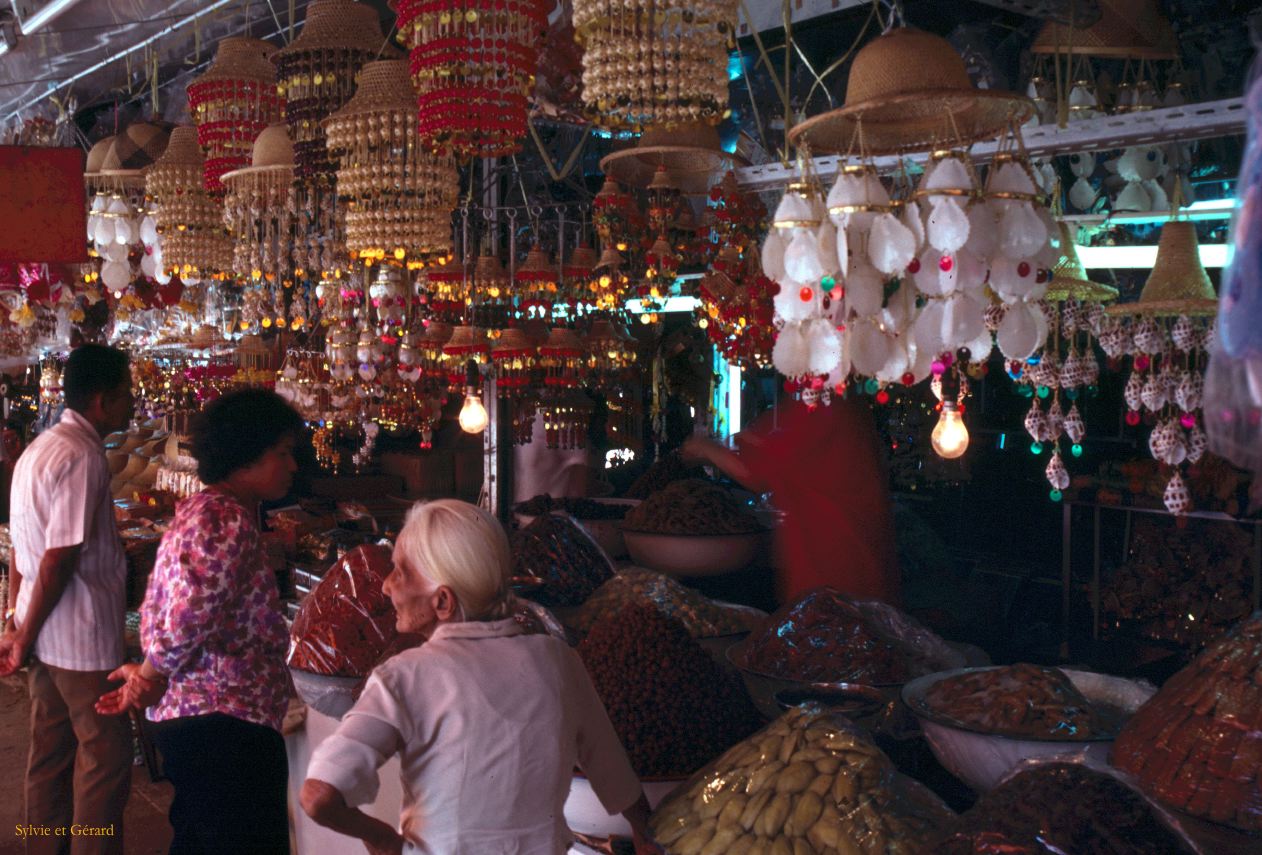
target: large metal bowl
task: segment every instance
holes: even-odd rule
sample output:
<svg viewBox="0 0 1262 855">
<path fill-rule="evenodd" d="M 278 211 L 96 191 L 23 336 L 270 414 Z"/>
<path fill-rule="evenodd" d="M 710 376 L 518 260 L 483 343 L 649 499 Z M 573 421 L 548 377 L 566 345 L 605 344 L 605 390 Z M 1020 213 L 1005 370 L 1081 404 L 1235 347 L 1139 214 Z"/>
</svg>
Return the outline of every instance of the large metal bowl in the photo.
<svg viewBox="0 0 1262 855">
<path fill-rule="evenodd" d="M 340 720 L 351 708 L 355 703 L 354 690 L 363 679 L 354 677 L 341 677 L 320 675 L 290 667 L 295 689 L 300 699 L 310 707 L 327 716 Z"/>
<path fill-rule="evenodd" d="M 991 731 L 959 722 L 929 708 L 924 699 L 928 690 L 939 681 L 961 674 L 995 669 L 991 667 L 953 669 L 914 679 L 903 686 L 902 697 L 905 705 L 917 718 L 934 755 L 945 768 L 977 792 L 989 791 L 1013 768 L 1023 760 L 1069 754 L 1084 756 L 1106 764 L 1114 735 L 1103 735 L 1090 739 L 1070 737 L 1036 739 Z M 1128 715 L 1132 714 L 1157 691 L 1151 684 L 1103 674 L 1069 669 L 1060 670 L 1089 701 L 1118 708 Z"/>
<path fill-rule="evenodd" d="M 762 530 L 738 534 L 702 535 L 677 535 L 636 531 L 623 527 L 623 537 L 632 559 L 639 565 L 674 576 L 689 577 L 715 576 L 738 571 L 750 565 L 756 559 L 767 532 Z"/>
</svg>

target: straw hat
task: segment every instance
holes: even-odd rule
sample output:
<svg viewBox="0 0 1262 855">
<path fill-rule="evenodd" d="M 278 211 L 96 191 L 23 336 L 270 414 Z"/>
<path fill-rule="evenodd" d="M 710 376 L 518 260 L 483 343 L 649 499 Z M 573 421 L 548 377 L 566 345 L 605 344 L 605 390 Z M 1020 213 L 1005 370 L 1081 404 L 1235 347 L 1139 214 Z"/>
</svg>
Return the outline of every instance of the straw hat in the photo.
<svg viewBox="0 0 1262 855">
<path fill-rule="evenodd" d="M 101 173 L 108 176 L 126 177 L 140 175 L 160 157 L 168 145 L 169 133 L 161 127 L 145 122 L 135 122 L 128 127 L 125 132 L 112 138 L 100 167 Z"/>
<path fill-rule="evenodd" d="M 1212 283 L 1200 260 L 1199 247 L 1194 224 L 1188 221 L 1171 220 L 1164 225 L 1159 243 L 1156 261 L 1137 302 L 1111 306 L 1105 311 L 1111 315 L 1189 316 L 1206 316 L 1215 314 L 1219 307 Z"/>
<path fill-rule="evenodd" d="M 450 338 L 443 346 L 443 352 L 452 355 L 462 355 L 475 352 L 487 352 L 489 348 L 484 334 L 481 329 L 468 325 L 463 324 L 455 327 Z"/>
<path fill-rule="evenodd" d="M 277 49 L 267 42 L 253 38 L 237 36 L 221 40 L 212 64 L 204 73 L 189 83 L 189 89 L 206 83 L 222 81 L 255 81 L 273 88 L 276 81 L 276 68 L 271 59 Z"/>
<path fill-rule="evenodd" d="M 192 126 L 179 126 L 172 130 L 166 148 L 161 156 L 154 163 L 154 167 L 183 167 L 194 168 L 200 171 L 204 165 L 204 157 L 198 142 L 196 129 Z"/>
<path fill-rule="evenodd" d="M 594 269 L 599 259 L 594 249 L 585 243 L 575 247 L 565 265 L 567 275 L 573 275 L 577 272 L 587 273 Z"/>
<path fill-rule="evenodd" d="M 1053 275 L 1044 299 L 1053 302 L 1058 302 L 1073 299 L 1082 302 L 1107 302 L 1118 298 L 1118 290 L 1111 286 L 1091 281 L 1088 277 L 1077 254 L 1068 224 L 1059 221 L 1061 259 L 1053 268 Z"/>
<path fill-rule="evenodd" d="M 1029 50 L 1036 54 L 1065 54 L 1122 59 L 1173 60 L 1179 57 L 1177 38 L 1169 21 L 1164 15 L 1157 0 L 1097 0 L 1102 15 L 1092 26 L 1082 29 L 1072 28 L 1050 20 L 1045 24 Z"/>
<path fill-rule="evenodd" d="M 226 173 L 220 177 L 222 181 L 229 182 L 239 177 L 266 172 L 292 173 L 294 169 L 294 147 L 289 137 L 287 125 L 282 123 L 276 123 L 263 130 L 255 141 L 252 151 L 251 166 Z"/>
<path fill-rule="evenodd" d="M 386 41 L 381 29 L 378 11 L 368 5 L 350 0 L 315 0 L 308 7 L 302 29 L 297 38 L 277 52 L 274 58 L 278 63 L 299 54 L 338 50 L 376 55 Z M 393 48 L 387 47 L 386 57 L 391 58 L 399 54 Z"/>
<path fill-rule="evenodd" d="M 891 154 L 932 148 L 941 145 L 957 146 L 995 137 L 1007 126 L 1023 124 L 1036 110 L 1031 99 L 1009 92 L 973 88 L 962 58 L 944 38 L 905 26 L 890 30 L 867 44 L 854 58 L 848 79 L 845 106 L 804 121 L 789 132 L 790 141 L 797 145 L 805 144 L 815 153 Z"/>
<path fill-rule="evenodd" d="M 492 358 L 505 358 L 535 350 L 535 345 L 521 329 L 515 327 L 504 330 L 500 338 L 492 348 Z"/>
<path fill-rule="evenodd" d="M 363 114 L 389 112 L 402 112 L 415 114 L 417 107 L 407 60 L 377 60 L 365 65 L 358 75 L 356 93 L 341 109 L 324 120 L 324 126 Z"/>
<path fill-rule="evenodd" d="M 95 143 L 88 152 L 85 167 L 85 177 L 94 177 L 98 174 L 105 159 L 107 153 L 116 137 L 108 136 Z"/>
<path fill-rule="evenodd" d="M 701 122 L 671 126 L 647 128 L 634 146 L 608 154 L 600 162 L 601 169 L 609 177 L 625 185 L 643 189 L 649 186 L 660 167 L 664 167 L 675 185 L 686 195 L 698 195 L 706 192 L 714 175 L 739 166 L 746 166 L 749 162 L 741 156 L 724 151 L 721 147 L 717 127 Z"/>
</svg>

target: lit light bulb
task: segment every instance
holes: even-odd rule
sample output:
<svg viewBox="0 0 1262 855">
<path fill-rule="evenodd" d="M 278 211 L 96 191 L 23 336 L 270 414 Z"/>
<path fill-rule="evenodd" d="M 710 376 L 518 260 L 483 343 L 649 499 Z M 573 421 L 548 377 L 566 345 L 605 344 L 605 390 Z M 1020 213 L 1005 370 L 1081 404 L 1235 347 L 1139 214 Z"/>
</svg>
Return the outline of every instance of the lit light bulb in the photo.
<svg viewBox="0 0 1262 855">
<path fill-rule="evenodd" d="M 954 459 L 964 455 L 969 443 L 969 434 L 955 403 L 943 401 L 942 411 L 938 422 L 931 434 L 931 444 L 937 454 L 945 459 Z"/>
<path fill-rule="evenodd" d="M 480 433 L 486 428 L 489 420 L 487 411 L 483 405 L 479 396 L 474 389 L 468 389 L 463 405 L 458 417 L 458 421 L 463 431 L 472 434 Z"/>
</svg>

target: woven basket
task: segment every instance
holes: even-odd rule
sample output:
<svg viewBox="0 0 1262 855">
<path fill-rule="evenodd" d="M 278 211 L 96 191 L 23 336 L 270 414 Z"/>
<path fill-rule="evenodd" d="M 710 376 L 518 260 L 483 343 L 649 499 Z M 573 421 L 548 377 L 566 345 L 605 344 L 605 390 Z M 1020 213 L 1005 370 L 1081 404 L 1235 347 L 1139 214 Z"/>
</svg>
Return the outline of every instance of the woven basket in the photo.
<svg viewBox="0 0 1262 855">
<path fill-rule="evenodd" d="M 600 162 L 601 171 L 624 185 L 644 189 L 650 185 L 659 167 L 665 167 L 675 185 L 686 195 L 699 195 L 707 192 L 713 176 L 735 167 L 748 165 L 748 161 L 741 156 L 724 151 L 721 147 L 717 127 L 698 122 L 666 128 L 655 127 L 647 129 L 634 146 L 606 155 Z"/>
<path fill-rule="evenodd" d="M 1182 316 L 1207 316 L 1217 313 L 1218 303 L 1212 283 L 1200 260 L 1199 247 L 1194 224 L 1187 221 L 1171 220 L 1164 225 L 1159 243 L 1156 261 L 1138 300 L 1134 302 L 1109 307 L 1106 312 L 1113 315 Z"/>
<path fill-rule="evenodd" d="M 115 138 L 114 136 L 110 136 L 104 138 L 93 145 L 88 152 L 85 167 L 85 176 L 92 177 L 99 173 L 107 153 Z"/>
<path fill-rule="evenodd" d="M 228 81 L 253 81 L 271 86 L 276 83 L 276 69 L 271 59 L 277 50 L 274 46 L 262 40 L 245 37 L 229 37 L 220 41 L 215 57 L 210 67 L 201 75 L 189 83 L 190 88 L 209 82 Z"/>
<path fill-rule="evenodd" d="M 181 126 L 172 130 L 167 147 L 154 165 L 165 167 L 194 167 L 201 171 L 204 161 L 202 151 L 198 143 L 196 129 L 191 126 Z"/>
<path fill-rule="evenodd" d="M 492 357 L 507 357 L 535 349 L 535 345 L 520 328 L 510 328 L 503 331 L 501 336 L 492 349 Z"/>
<path fill-rule="evenodd" d="M 377 10 L 368 5 L 350 0 L 315 0 L 308 8 L 301 32 L 292 42 L 279 50 L 275 56 L 276 61 L 298 54 L 342 50 L 376 55 L 386 41 L 381 29 Z M 388 46 L 384 57 L 393 58 L 400 54 Z"/>
<path fill-rule="evenodd" d="M 226 183 L 245 176 L 268 172 L 285 173 L 292 173 L 294 169 L 294 150 L 285 124 L 279 123 L 270 126 L 261 133 L 254 143 L 250 167 L 237 170 L 224 174 L 221 179 Z"/>
<path fill-rule="evenodd" d="M 578 271 L 589 272 L 594 269 L 598 261 L 598 257 L 594 249 L 585 245 L 579 245 L 573 250 L 566 266 L 567 271 Z"/>
<path fill-rule="evenodd" d="M 942 146 L 955 147 L 995 137 L 1008 125 L 1025 123 L 1034 113 L 1034 102 L 1014 93 L 973 88 L 962 59 L 944 38 L 907 27 L 891 30 L 869 43 L 856 55 L 850 71 L 845 105 L 799 124 L 790 131 L 790 141 L 799 146 L 804 144 L 816 153 L 893 154 Z"/>
<path fill-rule="evenodd" d="M 160 127 L 142 122 L 135 122 L 123 133 L 111 138 L 98 171 L 102 176 L 126 183 L 143 183 L 143 173 L 162 155 L 168 144 L 169 134 Z"/>
<path fill-rule="evenodd" d="M 1118 298 L 1118 290 L 1111 286 L 1091 281 L 1081 263 L 1068 224 L 1059 222 L 1061 259 L 1053 268 L 1053 275 L 1044 299 L 1054 302 L 1062 302 L 1072 299 L 1082 302 L 1107 302 Z"/>
<path fill-rule="evenodd" d="M 1098 0 L 1102 15 L 1095 24 L 1085 29 L 1077 29 L 1053 22 L 1046 23 L 1030 49 L 1035 54 L 1067 54 L 1117 59 L 1176 60 L 1179 55 L 1177 38 L 1170 23 L 1161 10 L 1157 0 Z"/>
<path fill-rule="evenodd" d="M 388 112 L 416 113 L 416 102 L 407 61 L 401 60 L 382 60 L 369 63 L 360 71 L 355 94 L 344 107 L 325 120 L 325 126 L 332 122 L 344 120 L 365 114 Z"/>
</svg>

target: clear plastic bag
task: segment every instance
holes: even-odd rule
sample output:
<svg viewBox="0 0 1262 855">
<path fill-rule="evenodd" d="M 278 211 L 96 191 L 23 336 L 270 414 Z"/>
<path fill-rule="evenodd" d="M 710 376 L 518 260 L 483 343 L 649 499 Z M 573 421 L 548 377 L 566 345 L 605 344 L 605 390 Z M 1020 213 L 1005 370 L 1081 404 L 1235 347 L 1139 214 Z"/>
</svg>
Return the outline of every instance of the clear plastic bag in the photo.
<svg viewBox="0 0 1262 855">
<path fill-rule="evenodd" d="M 550 607 L 580 606 L 599 586 L 614 575 L 612 562 L 590 535 L 567 513 L 553 512 L 539 517 L 515 535 L 512 542 L 513 567 L 512 572 L 514 579 L 531 578 L 542 580 L 542 585 L 528 592 L 530 598 Z"/>
<path fill-rule="evenodd" d="M 1057 756 L 1024 761 L 1007 774 L 998 786 L 981 796 L 975 806 L 951 822 L 946 832 L 923 851 L 941 855 L 998 855 L 1004 853 L 1027 855 L 1174 855 L 1201 852 L 1176 819 L 1142 793 L 1128 776 L 1086 756 L 1072 752 Z"/>
<path fill-rule="evenodd" d="M 368 674 L 383 654 L 397 640 L 396 612 L 381 587 L 392 566 L 389 549 L 378 545 L 365 545 L 348 552 L 324 574 L 323 579 L 303 601 L 292 626 L 288 664 L 293 668 L 325 676 L 362 677 Z"/>
<path fill-rule="evenodd" d="M 788 841 L 794 853 L 856 852 L 917 853 L 925 841 L 940 834 L 954 815 L 934 793 L 901 773 L 871 739 L 842 716 L 812 703 L 794 708 L 713 761 L 662 802 L 650 817 L 653 836 L 672 855 L 693 855 L 770 846 L 774 841 Z"/>
</svg>

